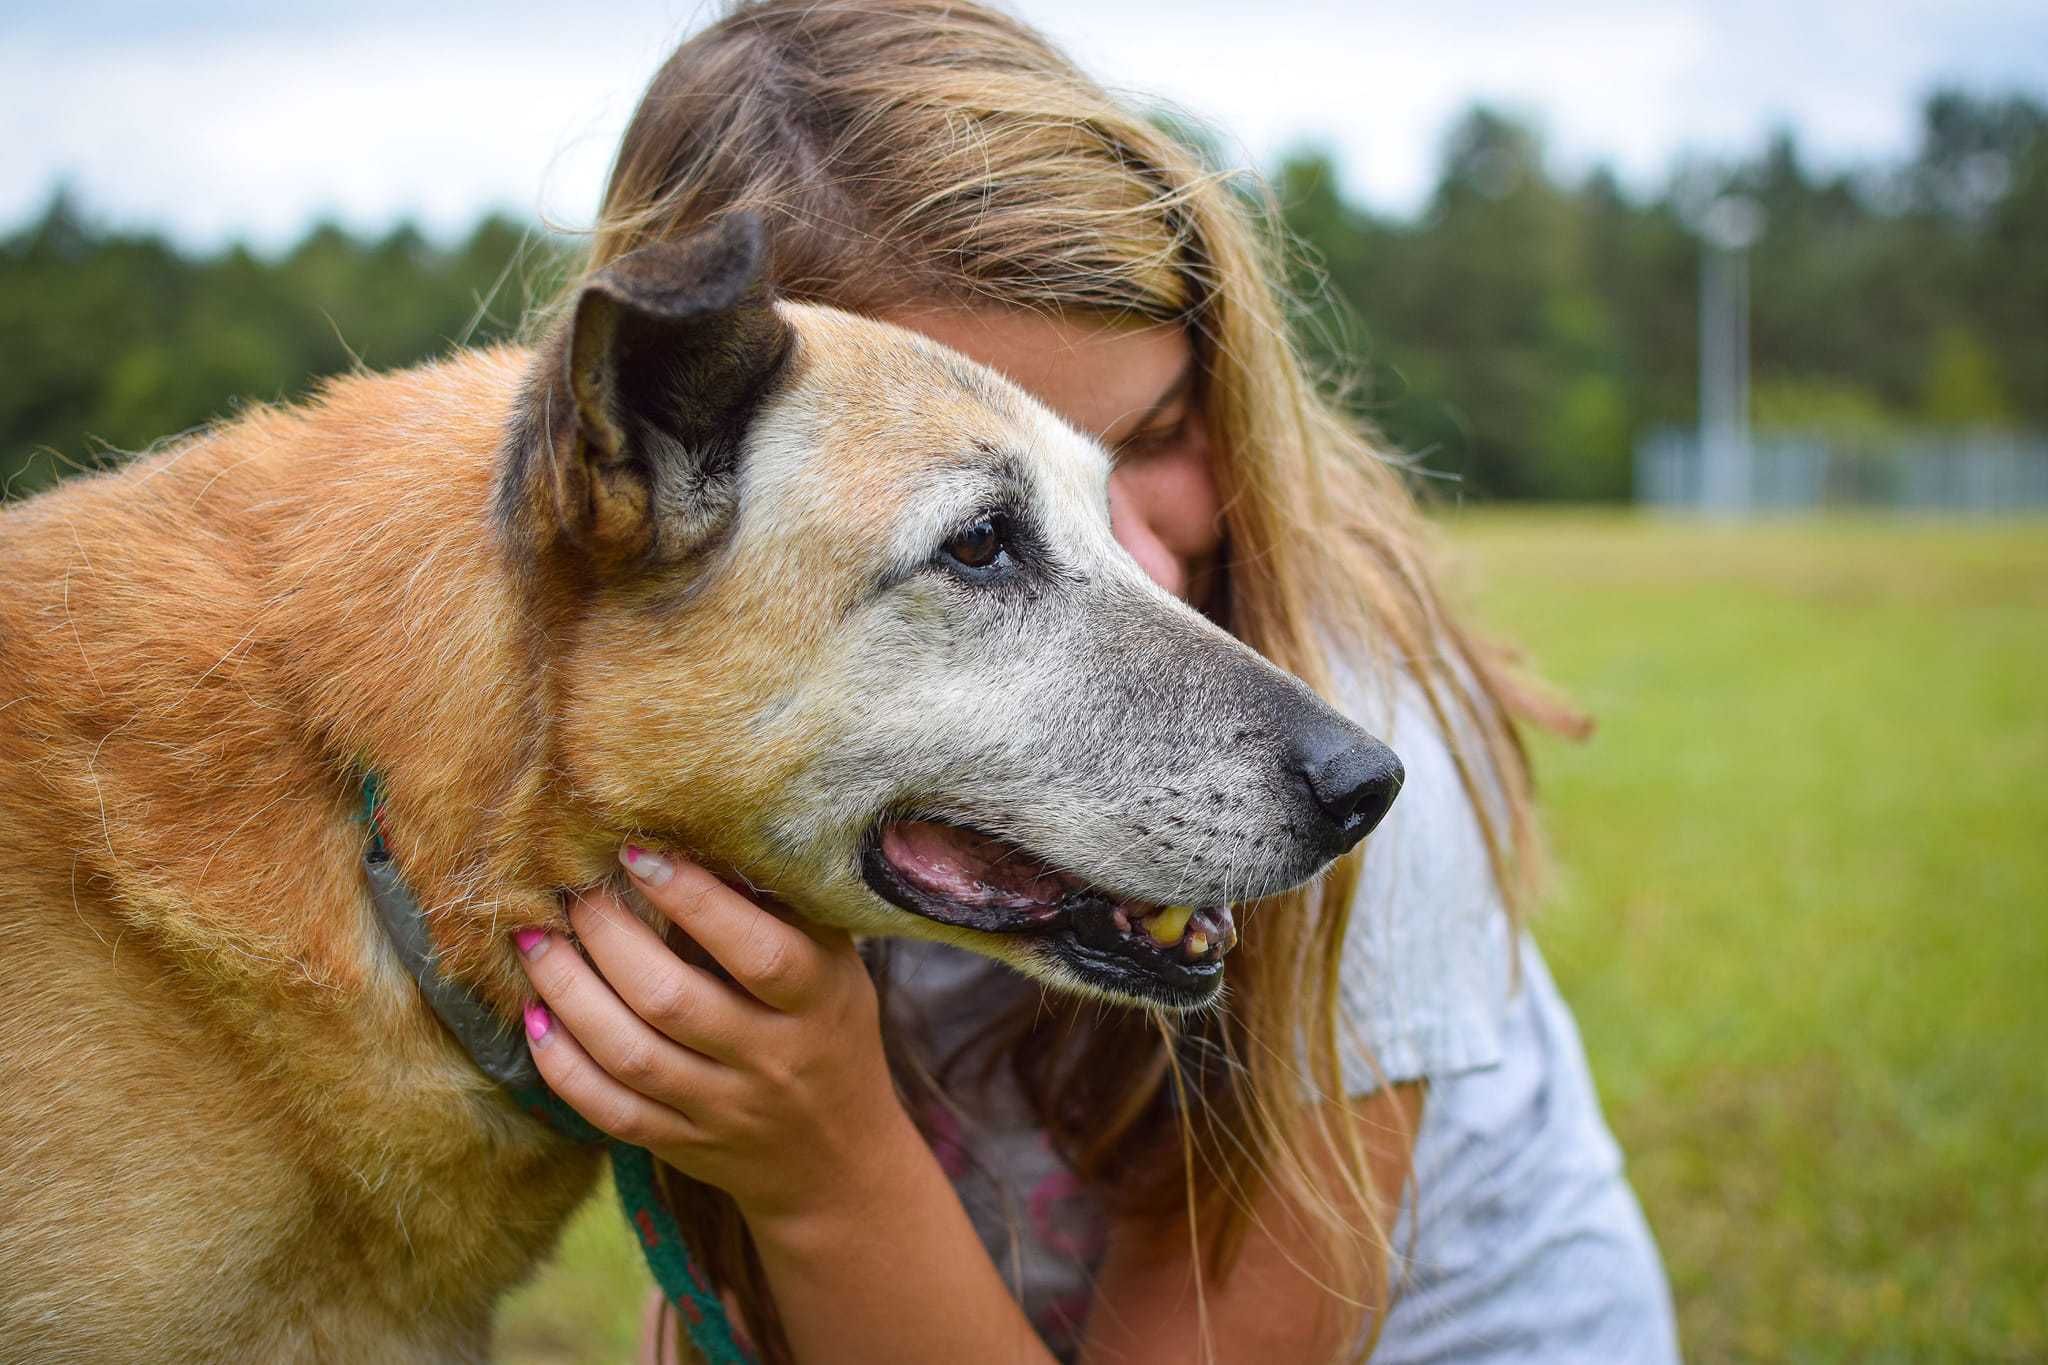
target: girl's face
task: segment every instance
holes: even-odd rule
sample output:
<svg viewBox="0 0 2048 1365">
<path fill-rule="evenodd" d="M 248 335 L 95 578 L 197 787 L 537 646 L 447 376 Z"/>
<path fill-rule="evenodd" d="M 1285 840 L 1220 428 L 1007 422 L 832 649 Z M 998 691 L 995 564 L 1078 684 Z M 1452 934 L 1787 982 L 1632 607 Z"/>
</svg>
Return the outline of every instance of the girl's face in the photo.
<svg viewBox="0 0 2048 1365">
<path fill-rule="evenodd" d="M 983 308 L 907 309 L 886 314 L 886 319 L 923 333 L 1006 375 L 1080 430 L 1098 439 L 1115 458 L 1109 489 L 1115 537 L 1157 584 L 1214 615 L 1223 531 L 1195 353 L 1185 329 L 1171 323 L 1139 328 L 992 306 Z"/>
</svg>

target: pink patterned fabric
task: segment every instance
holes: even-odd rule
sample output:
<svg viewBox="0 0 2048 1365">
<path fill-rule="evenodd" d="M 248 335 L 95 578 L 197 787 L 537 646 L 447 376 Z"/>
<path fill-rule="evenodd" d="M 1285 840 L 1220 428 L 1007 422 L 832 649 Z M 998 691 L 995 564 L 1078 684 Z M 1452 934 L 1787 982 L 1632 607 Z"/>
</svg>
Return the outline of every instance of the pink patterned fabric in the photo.
<svg viewBox="0 0 2048 1365">
<path fill-rule="evenodd" d="M 1077 1175 L 1062 1162 L 1004 1075 L 971 1093 L 948 1096 L 954 1104 L 930 1104 L 918 1115 L 936 1158 L 954 1185 L 987 1250 L 1049 1350 L 1064 1360 L 1077 1351 L 1093 1295 L 1094 1277 L 1107 1243 L 1108 1221 Z M 893 944 L 891 1007 L 903 1037 L 915 1039 L 925 1065 L 936 1068 L 993 1012 L 1039 989 L 1021 977 L 965 952 L 923 943 Z"/>
</svg>

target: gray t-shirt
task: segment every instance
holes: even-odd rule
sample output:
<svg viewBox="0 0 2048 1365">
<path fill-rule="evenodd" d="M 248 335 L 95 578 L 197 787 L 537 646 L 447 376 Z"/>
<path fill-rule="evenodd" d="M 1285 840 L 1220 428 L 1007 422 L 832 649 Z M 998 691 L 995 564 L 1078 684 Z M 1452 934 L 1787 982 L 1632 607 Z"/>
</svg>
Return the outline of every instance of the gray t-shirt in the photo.
<svg viewBox="0 0 2048 1365">
<path fill-rule="evenodd" d="M 1662 1264 L 1601 1115 L 1577 1032 L 1532 940 L 1512 935 L 1487 864 L 1482 837 L 1441 733 L 1413 685 L 1397 688 L 1391 707 L 1357 679 L 1339 678 L 1349 712 L 1389 742 L 1407 766 L 1407 784 L 1384 824 L 1370 839 L 1343 962 L 1346 1019 L 1364 1051 L 1344 1058 L 1347 1089 L 1362 1095 L 1383 1082 L 1424 1081 L 1429 1085 L 1415 1147 L 1412 1192 L 1395 1230 L 1396 1297 L 1373 1357 L 1376 1362 L 1666 1362 L 1678 1356 Z M 925 1117 L 938 1155 L 991 1254 L 1049 1347 L 1065 1359 L 1076 1351 L 1108 1229 L 1101 1209 L 1049 1146 L 1000 1067 L 986 1086 Z M 939 944 L 901 943 L 893 951 L 891 1011 L 941 1059 L 993 1012 L 1039 988 L 990 961 Z"/>
</svg>

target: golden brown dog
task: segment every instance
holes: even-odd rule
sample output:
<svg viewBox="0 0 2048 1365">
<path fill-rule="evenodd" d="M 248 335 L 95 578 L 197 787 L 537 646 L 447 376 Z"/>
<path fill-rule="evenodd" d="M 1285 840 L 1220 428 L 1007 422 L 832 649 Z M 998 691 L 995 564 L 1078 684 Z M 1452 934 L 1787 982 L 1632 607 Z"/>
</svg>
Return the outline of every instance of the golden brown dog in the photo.
<svg viewBox="0 0 2048 1365">
<path fill-rule="evenodd" d="M 766 296 L 759 229 L 739 219 L 688 243 L 636 253 L 591 279 L 550 342 L 334 383 L 309 407 L 260 412 L 0 514 L 0 963 L 0 1360 L 471 1359 L 487 1355 L 492 1304 L 537 1263 L 590 1183 L 596 1159 L 515 1110 L 437 1023 L 370 912 L 363 882 L 362 773 L 386 783 L 390 854 L 427 913 L 444 971 L 510 1020 L 524 995 L 508 931 L 558 918 L 560 890 L 606 877 L 623 835 L 671 845 L 770 889 L 805 913 L 858 931 L 948 938 L 1064 987 L 1184 1009 L 1214 998 L 1231 936 L 1227 906 L 1307 879 L 1378 820 L 1400 779 L 1390 754 L 1227 635 L 1149 583 L 1109 533 L 1103 453 L 1001 379 L 906 331 Z"/>
</svg>

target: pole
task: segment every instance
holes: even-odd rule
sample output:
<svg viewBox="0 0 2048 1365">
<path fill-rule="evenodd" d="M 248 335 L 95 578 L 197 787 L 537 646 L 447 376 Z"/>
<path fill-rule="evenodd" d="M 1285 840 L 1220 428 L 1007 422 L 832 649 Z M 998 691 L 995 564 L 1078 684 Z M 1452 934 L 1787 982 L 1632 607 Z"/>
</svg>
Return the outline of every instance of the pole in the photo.
<svg viewBox="0 0 2048 1365">
<path fill-rule="evenodd" d="M 1714 201 L 1700 222 L 1702 244 L 1699 319 L 1699 403 L 1700 503 L 1706 511 L 1728 515 L 1741 515 L 1749 509 L 1753 498 L 1753 451 L 1749 424 L 1750 390 L 1748 249 L 1762 230 L 1762 209 L 1747 197 L 1732 195 Z"/>
</svg>

